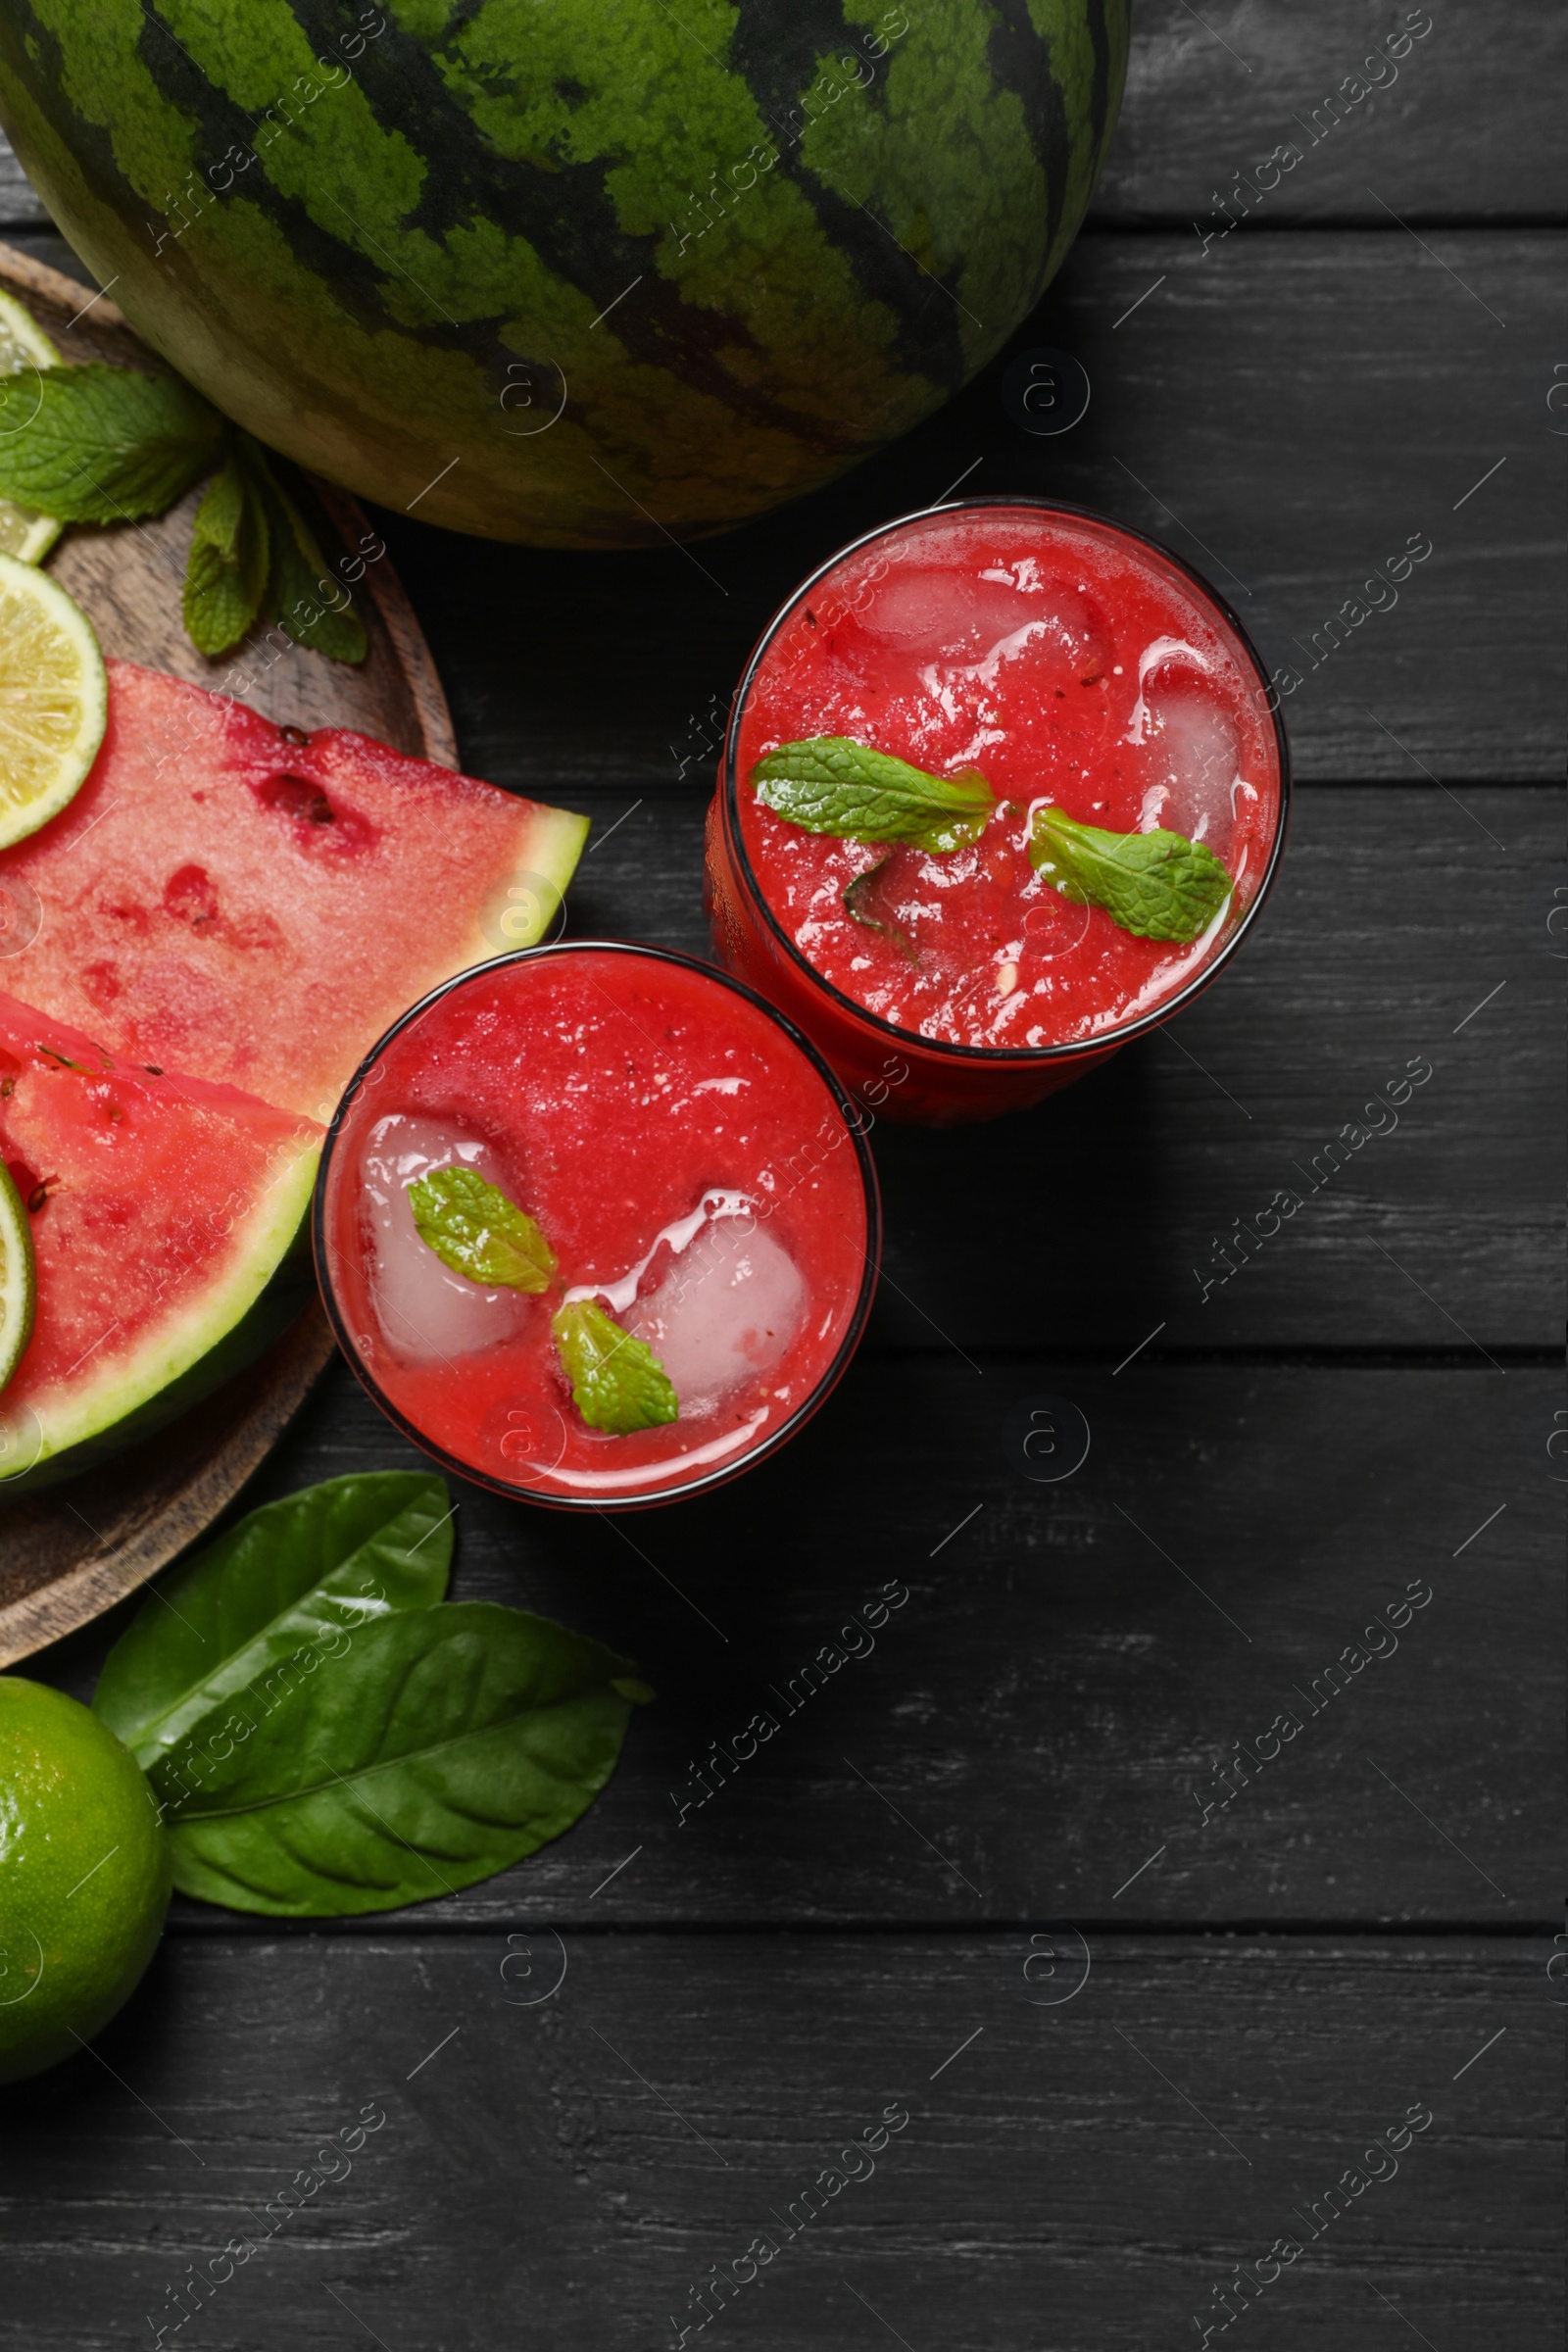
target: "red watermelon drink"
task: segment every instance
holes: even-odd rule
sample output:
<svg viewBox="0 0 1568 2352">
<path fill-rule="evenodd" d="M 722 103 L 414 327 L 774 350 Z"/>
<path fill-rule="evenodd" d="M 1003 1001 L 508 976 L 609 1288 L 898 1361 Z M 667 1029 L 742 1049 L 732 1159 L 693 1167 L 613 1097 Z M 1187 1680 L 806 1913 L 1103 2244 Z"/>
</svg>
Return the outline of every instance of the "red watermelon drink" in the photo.
<svg viewBox="0 0 1568 2352">
<path fill-rule="evenodd" d="M 568 943 L 500 959 L 452 981 L 416 1005 L 377 1047 L 353 1084 L 329 1135 L 316 1212 L 318 1268 L 337 1334 L 366 1386 L 393 1420 L 450 1467 L 498 1491 L 548 1503 L 620 1509 L 672 1500 L 720 1483 L 778 1447 L 816 1409 L 847 1366 L 869 1311 L 880 1241 L 875 1180 L 858 1114 L 812 1050 L 749 990 L 690 957 L 620 943 Z"/>
<path fill-rule="evenodd" d="M 1182 564 L 1149 540 L 1082 511 L 1021 500 L 981 500 L 907 517 L 844 551 L 795 594 L 760 641 L 737 696 L 709 829 L 708 873 L 714 933 L 724 962 L 799 1022 L 849 1085 L 865 1087 L 896 1045 L 911 1075 L 887 1102 L 888 1115 L 944 1124 L 1035 1102 L 1190 1002 L 1235 951 L 1270 885 L 1283 846 L 1289 753 L 1266 673 L 1232 613 Z"/>
</svg>

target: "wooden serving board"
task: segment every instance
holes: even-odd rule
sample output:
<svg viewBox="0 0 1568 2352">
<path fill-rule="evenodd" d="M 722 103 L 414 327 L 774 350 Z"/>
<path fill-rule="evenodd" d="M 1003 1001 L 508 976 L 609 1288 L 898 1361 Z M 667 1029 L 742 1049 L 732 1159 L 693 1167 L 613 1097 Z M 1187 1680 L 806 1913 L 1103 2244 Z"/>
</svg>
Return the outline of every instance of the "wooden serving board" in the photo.
<svg viewBox="0 0 1568 2352">
<path fill-rule="evenodd" d="M 257 1364 L 157 1437 L 91 1475 L 0 1509 L 0 1666 L 22 1659 L 96 1616 L 161 1569 L 208 1529 L 255 1472 L 334 1350 L 319 1303 L 310 1308 Z M 243 697 L 272 719 L 305 727 L 349 726 L 441 764 L 458 764 L 450 712 L 427 646 L 377 534 L 354 500 L 322 483 L 315 485 L 350 558 L 367 557 L 354 604 L 369 638 L 368 658 L 358 667 L 332 662 L 293 645 L 278 653 L 263 627 L 217 662 L 200 656 L 183 631 L 179 603 L 193 516 L 205 485 L 198 485 L 163 517 L 119 528 L 67 530 L 46 566 L 91 615 L 104 651 L 209 687 L 237 692 L 236 664 L 255 680 Z M 113 303 L 7 245 L 0 244 L 0 285 L 24 302 L 68 362 L 98 360 L 159 369 Z"/>
</svg>

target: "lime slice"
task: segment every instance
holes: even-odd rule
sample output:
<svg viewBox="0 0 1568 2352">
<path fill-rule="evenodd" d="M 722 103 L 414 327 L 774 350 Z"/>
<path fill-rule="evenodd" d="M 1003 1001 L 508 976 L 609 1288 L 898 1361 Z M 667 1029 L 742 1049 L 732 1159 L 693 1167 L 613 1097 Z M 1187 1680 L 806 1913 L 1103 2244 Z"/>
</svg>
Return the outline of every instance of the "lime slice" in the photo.
<svg viewBox="0 0 1568 2352">
<path fill-rule="evenodd" d="M 53 579 L 27 563 L 0 553 L 0 850 L 31 834 L 69 804 L 89 771 L 104 735 L 107 718 L 107 678 L 97 639 L 87 615 Z"/>
<path fill-rule="evenodd" d="M 31 370 L 60 365 L 60 355 L 21 303 L 0 291 L 0 378 L 30 374 Z M 26 563 L 37 563 L 54 544 L 62 527 L 61 522 L 0 497 L 0 551 Z M 0 385 L 0 435 L 23 428 L 30 421 L 24 384 L 8 389 Z"/>
<path fill-rule="evenodd" d="M 16 1185 L 4 1163 L 0 1161 L 0 1390 L 5 1389 L 16 1369 L 31 1336 L 35 1297 L 35 1267 L 28 1213 Z"/>
</svg>

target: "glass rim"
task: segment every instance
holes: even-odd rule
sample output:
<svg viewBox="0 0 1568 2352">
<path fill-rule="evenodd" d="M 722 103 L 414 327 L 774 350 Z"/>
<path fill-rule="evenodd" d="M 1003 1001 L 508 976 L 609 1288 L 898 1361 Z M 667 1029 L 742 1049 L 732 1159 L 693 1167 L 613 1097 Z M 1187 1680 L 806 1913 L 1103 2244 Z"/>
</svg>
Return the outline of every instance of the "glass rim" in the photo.
<svg viewBox="0 0 1568 2352">
<path fill-rule="evenodd" d="M 1231 604 L 1196 567 L 1160 541 L 1094 509 L 1027 494 L 988 493 L 909 512 L 860 534 L 820 564 L 775 612 L 751 654 L 734 698 L 726 730 L 720 787 L 722 828 L 739 879 L 775 944 L 803 975 L 842 1010 L 901 1047 L 962 1062 L 1001 1067 L 1027 1067 L 1100 1055 L 1164 1024 L 1205 989 L 1238 950 L 1274 886 L 1284 853 L 1293 804 L 1292 758 L 1277 692 L 1250 635 Z M 832 571 L 862 549 L 919 522 L 996 508 L 1014 508 L 1085 520 L 1152 551 L 1188 580 L 1224 618 L 1256 675 L 1273 728 L 1278 767 L 1278 814 L 1269 851 L 1256 890 L 1229 937 L 1173 995 L 1134 1019 L 1089 1037 L 1040 1047 L 973 1046 L 902 1028 L 843 992 L 805 956 L 779 922 L 757 878 L 747 851 L 739 811 L 738 747 L 741 724 L 760 668 L 780 629 L 807 597 Z"/>
<path fill-rule="evenodd" d="M 313 1252 L 323 1307 L 339 1349 L 374 1403 L 399 1430 L 451 1473 L 508 1498 L 555 1508 L 616 1512 L 679 1501 L 723 1485 L 772 1454 L 813 1415 L 845 1373 L 863 1336 L 879 1279 L 882 1233 L 880 1190 L 861 1116 L 874 1120 L 853 1098 L 821 1054 L 784 1013 L 753 988 L 698 956 L 638 941 L 591 939 L 556 941 L 507 953 L 450 976 L 406 1009 L 363 1057 L 339 1100 L 323 1140 L 311 1215 Z M 827 1367 L 788 1417 L 733 1462 L 716 1464 L 684 1484 L 607 1499 L 517 1485 L 476 1468 L 425 1434 L 387 1395 L 367 1365 L 334 1291 L 325 1227 L 327 1189 L 348 1117 L 371 1072 L 395 1039 L 449 994 L 511 967 L 587 951 L 614 953 L 681 966 L 743 999 L 777 1027 L 821 1079 L 854 1146 L 865 1212 L 865 1243 L 860 1279 L 847 1328 Z"/>
</svg>

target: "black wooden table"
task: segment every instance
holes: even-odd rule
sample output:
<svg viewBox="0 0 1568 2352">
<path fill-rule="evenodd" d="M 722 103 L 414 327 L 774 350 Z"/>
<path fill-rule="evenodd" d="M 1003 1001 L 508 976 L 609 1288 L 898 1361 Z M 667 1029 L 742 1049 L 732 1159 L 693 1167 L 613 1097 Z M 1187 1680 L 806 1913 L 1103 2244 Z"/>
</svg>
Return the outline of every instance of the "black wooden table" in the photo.
<svg viewBox="0 0 1568 2352">
<path fill-rule="evenodd" d="M 1237 968 L 1188 1014 L 1034 1113 L 963 1133 L 878 1130 L 887 1269 L 867 1345 L 832 1405 L 782 1458 L 707 1501 L 590 1525 L 462 1491 L 457 1592 L 536 1606 L 630 1650 L 656 1688 L 610 1790 L 574 1833 L 501 1880 L 388 1919 L 296 1931 L 178 1903 L 146 1986 L 89 2055 L 3 2101 L 1 2343 L 33 2348 L 149 2345 L 178 2287 L 368 2101 L 386 2124 L 179 2337 L 221 2347 L 671 2347 L 718 2305 L 709 2341 L 844 2352 L 1121 2352 L 1219 2339 L 1239 2263 L 1279 2273 L 1222 2333 L 1255 2347 L 1529 2352 L 1558 2343 L 1554 1921 L 1562 1635 L 1552 1505 L 1568 1469 L 1559 1385 L 1557 1012 L 1568 899 L 1554 872 L 1563 572 L 1551 480 L 1568 433 L 1568 372 L 1545 323 L 1560 236 L 1564 21 L 1515 0 L 1435 7 L 1394 88 L 1359 105 L 1237 233 L 1204 247 L 1216 200 L 1348 75 L 1395 9 L 1150 0 L 1105 185 L 1059 283 L 1011 347 L 1070 350 L 1093 379 L 1089 414 L 1061 438 L 1030 438 L 1004 412 L 1000 363 L 935 421 L 833 490 L 701 551 L 581 559 L 472 545 L 389 515 L 384 526 L 447 680 L 468 767 L 594 816 L 571 926 L 703 950 L 699 837 L 717 721 L 757 630 L 797 578 L 850 536 L 953 486 L 1060 494 L 1162 536 L 1235 600 L 1270 662 L 1304 672 L 1287 705 L 1301 789 L 1283 883 Z M 908 1591 L 880 1633 L 704 1809 L 679 1817 L 689 1772 L 889 1579 Z M 413 1457 L 338 1367 L 248 1497 Z M 1432 1076 L 1234 1279 L 1201 1297 L 1216 1250 L 1413 1058 Z M 1034 1484 L 1003 1443 L 1008 1414 L 1042 1396 L 1078 1405 L 1093 1443 L 1073 1476 Z M 1399 597 L 1312 665 L 1314 633 L 1412 533 L 1435 550 Z M 888 2111 L 906 2119 L 809 2220 L 801 2192 Z M 85 1695 L 118 1621 L 107 1620 L 30 1668 Z M 64 260 L 33 199 L 11 178 L 4 234 Z M 1282 1709 L 1304 1727 L 1265 1767 L 1245 1760 Z M 1395 1635 L 1362 1632 L 1412 1585 L 1427 1595 Z M 1357 1644 L 1363 1662 L 1330 1700 L 1322 1670 Z"/>
</svg>

